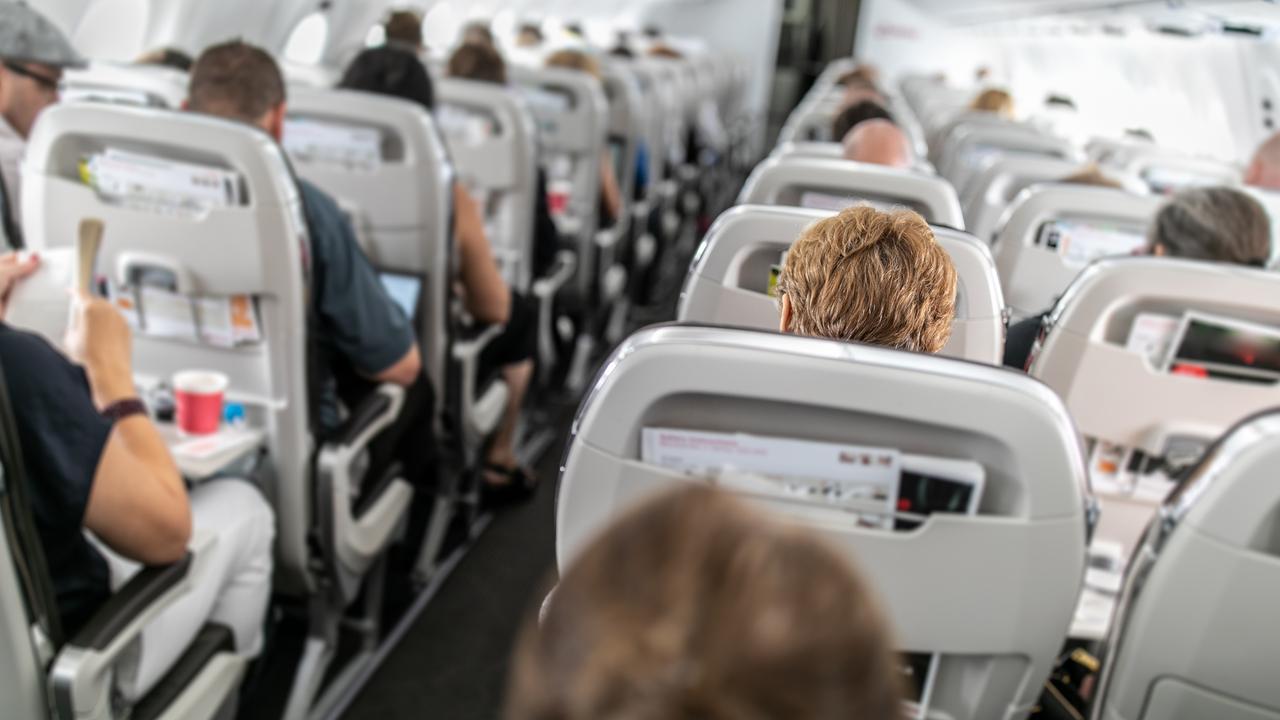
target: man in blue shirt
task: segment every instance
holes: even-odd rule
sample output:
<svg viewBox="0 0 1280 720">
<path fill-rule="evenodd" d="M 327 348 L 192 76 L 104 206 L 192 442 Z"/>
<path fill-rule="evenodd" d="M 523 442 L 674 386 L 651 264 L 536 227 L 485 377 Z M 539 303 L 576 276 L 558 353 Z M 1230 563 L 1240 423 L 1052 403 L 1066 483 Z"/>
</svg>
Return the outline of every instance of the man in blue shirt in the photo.
<svg viewBox="0 0 1280 720">
<path fill-rule="evenodd" d="M 368 259 L 358 245 L 351 224 L 333 199 L 307 181 L 298 180 L 310 241 L 310 294 L 316 327 L 312 328 L 319 351 L 318 376 L 310 379 L 320 387 L 319 425 L 321 434 L 336 428 L 339 421 L 338 397 L 351 406 L 380 383 L 392 383 L 409 389 L 405 406 L 397 423 L 374 443 L 371 476 L 376 480 L 393 460 L 402 462 L 409 480 L 421 486 L 430 473 L 432 390 L 424 373 L 412 321 L 389 296 Z M 256 126 L 281 141 L 286 113 L 285 84 L 278 65 L 267 52 L 238 40 L 207 48 L 192 68 L 186 109 Z"/>
</svg>

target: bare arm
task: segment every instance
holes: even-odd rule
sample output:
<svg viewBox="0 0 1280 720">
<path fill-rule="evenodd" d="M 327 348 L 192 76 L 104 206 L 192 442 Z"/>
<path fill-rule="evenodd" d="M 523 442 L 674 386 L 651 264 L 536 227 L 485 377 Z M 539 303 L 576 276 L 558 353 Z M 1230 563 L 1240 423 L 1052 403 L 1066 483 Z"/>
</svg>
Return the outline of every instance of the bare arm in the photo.
<svg viewBox="0 0 1280 720">
<path fill-rule="evenodd" d="M 416 342 L 405 355 L 393 365 L 375 375 L 373 379 L 382 383 L 389 383 L 405 387 L 412 385 L 418 378 L 422 369 L 420 352 Z"/>
<path fill-rule="evenodd" d="M 610 155 L 606 153 L 601 155 L 600 171 L 601 191 L 605 208 L 609 211 L 610 218 L 602 218 L 600 223 L 604 226 L 606 220 L 611 224 L 621 219 L 622 205 L 622 198 L 614 167 Z"/>
<path fill-rule="evenodd" d="M 150 419 L 138 414 L 115 423 L 95 473 L 83 524 L 117 553 L 144 564 L 163 564 L 178 561 L 185 553 L 191 534 L 191 509 L 182 478 L 162 437 Z M 108 302 L 82 295 L 78 300 L 68 342 L 72 355 L 84 365 L 98 407 L 137 395 L 132 380 L 130 331 L 124 320 Z"/>
<path fill-rule="evenodd" d="M 510 292 L 499 270 L 484 230 L 483 216 L 476 202 L 464 188 L 455 184 L 454 204 L 457 244 L 459 249 L 464 300 L 467 310 L 477 321 L 488 324 L 501 324 L 507 321 L 510 311 Z"/>
</svg>

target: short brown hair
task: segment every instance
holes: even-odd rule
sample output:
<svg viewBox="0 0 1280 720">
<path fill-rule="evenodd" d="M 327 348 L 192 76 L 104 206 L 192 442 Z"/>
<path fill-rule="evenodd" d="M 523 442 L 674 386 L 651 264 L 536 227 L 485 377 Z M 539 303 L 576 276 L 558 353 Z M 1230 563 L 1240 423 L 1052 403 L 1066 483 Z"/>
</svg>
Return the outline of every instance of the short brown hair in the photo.
<svg viewBox="0 0 1280 720">
<path fill-rule="evenodd" d="M 1058 183 L 1095 186 L 1116 189 L 1123 189 L 1124 185 L 1119 181 L 1105 174 L 1103 170 L 1096 164 L 1090 164 L 1071 174 L 1059 180 Z"/>
<path fill-rule="evenodd" d="M 602 77 L 601 69 L 599 63 L 594 56 L 579 50 L 571 49 L 561 49 L 548 56 L 545 62 L 546 67 L 553 68 L 561 68 L 585 72 L 599 79 Z"/>
<path fill-rule="evenodd" d="M 505 85 L 507 80 L 505 62 L 502 56 L 492 46 L 476 43 L 465 43 L 454 52 L 449 60 L 447 70 L 449 76 L 459 78 Z"/>
<path fill-rule="evenodd" d="M 509 720 L 737 720 L 743 718 L 785 718 L 789 720 L 891 720 L 901 716 L 900 683 L 888 624 L 869 588 L 842 554 L 808 531 L 766 519 L 722 491 L 698 485 L 661 496 L 624 515 L 574 562 L 557 587 L 541 626 L 531 617 L 518 643 L 505 717 Z"/>
<path fill-rule="evenodd" d="M 842 73 L 836 81 L 837 84 L 846 87 L 854 85 L 861 85 L 870 87 L 876 90 L 879 80 L 879 71 L 873 66 L 861 64 L 850 70 Z"/>
<path fill-rule="evenodd" d="M 408 44 L 416 47 L 422 44 L 423 37 L 421 16 L 416 12 L 409 10 L 398 10 L 392 12 L 384 24 L 386 42 Z"/>
<path fill-rule="evenodd" d="M 949 338 L 955 310 L 957 276 L 949 255 L 937 242 L 929 225 L 915 212 L 902 210 L 886 213 L 861 204 L 808 226 L 788 252 L 777 288 L 780 297 L 788 297 L 792 310 L 791 331 L 798 334 L 866 343 L 933 354 L 941 350 Z"/>
<path fill-rule="evenodd" d="M 495 39 L 491 29 L 488 23 L 483 21 L 474 21 L 465 26 L 462 33 L 463 44 L 474 43 L 490 46 L 491 48 L 495 46 Z"/>
<path fill-rule="evenodd" d="M 255 123 L 286 100 L 285 83 L 279 67 L 273 57 L 263 49 L 237 40 L 208 47 L 192 66 L 188 89 L 189 108 L 193 111 L 251 123 Z"/>
<path fill-rule="evenodd" d="M 1013 98 L 1007 91 L 1000 89 L 987 89 L 974 98 L 970 106 L 970 110 L 992 112 L 1011 117 L 1014 111 Z"/>
</svg>

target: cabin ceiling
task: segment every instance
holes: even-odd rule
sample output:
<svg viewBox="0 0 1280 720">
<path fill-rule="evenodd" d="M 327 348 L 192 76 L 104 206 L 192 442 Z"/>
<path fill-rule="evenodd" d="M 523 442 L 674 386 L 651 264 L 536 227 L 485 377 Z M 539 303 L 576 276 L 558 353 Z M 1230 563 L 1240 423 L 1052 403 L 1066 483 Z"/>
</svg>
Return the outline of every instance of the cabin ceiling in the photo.
<svg viewBox="0 0 1280 720">
<path fill-rule="evenodd" d="M 967 0 L 960 4 L 952 0 L 909 0 L 923 13 L 957 24 L 976 25 L 1014 20 L 1041 19 L 1057 16 L 1100 21 L 1121 16 L 1147 18 L 1183 15 L 1189 18 L 1204 18 L 1236 23 L 1280 26 L 1280 4 L 1272 0 L 1169 0 L 1161 3 L 1148 0 Z"/>
</svg>

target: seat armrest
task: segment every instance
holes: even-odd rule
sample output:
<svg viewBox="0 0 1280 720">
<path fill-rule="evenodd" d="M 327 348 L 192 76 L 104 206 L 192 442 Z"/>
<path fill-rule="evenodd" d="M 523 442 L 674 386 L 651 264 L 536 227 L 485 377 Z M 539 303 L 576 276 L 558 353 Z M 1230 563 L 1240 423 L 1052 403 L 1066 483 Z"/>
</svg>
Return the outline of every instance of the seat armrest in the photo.
<svg viewBox="0 0 1280 720">
<path fill-rule="evenodd" d="M 505 325 L 490 325 L 474 337 L 464 340 L 455 341 L 453 348 L 453 355 L 454 359 L 465 364 L 478 358 L 485 348 L 497 338 L 505 329 Z"/>
<path fill-rule="evenodd" d="M 351 413 L 334 434 L 329 443 L 344 446 L 363 445 L 362 436 L 372 431 L 375 434 L 396 418 L 391 412 L 395 401 L 392 392 L 383 392 L 381 387 L 378 392 L 370 393 Z"/>
<path fill-rule="evenodd" d="M 572 279 L 577 268 L 577 255 L 570 251 L 562 251 L 558 253 L 555 264 L 546 276 L 535 281 L 532 287 L 532 292 L 538 303 L 537 337 L 539 381 L 544 383 L 550 377 L 557 361 L 555 334 L 554 300 L 561 289 Z"/>
<path fill-rule="evenodd" d="M 546 300 L 556 295 L 559 291 L 572 277 L 577 265 L 577 257 L 574 252 L 567 250 L 560 250 L 557 255 L 555 263 L 547 275 L 535 281 L 532 287 L 533 294 L 541 300 Z"/>
<path fill-rule="evenodd" d="M 135 575 L 96 612 L 85 627 L 59 651 L 50 674 L 50 683 L 60 717 L 92 717 L 108 715 L 114 683 L 112 668 L 124 652 L 158 614 L 190 589 L 195 557 L 190 552 L 177 562 L 166 566 L 144 568 Z"/>
<path fill-rule="evenodd" d="M 460 399 L 460 408 L 462 427 L 466 428 L 471 440 L 479 443 L 492 429 L 490 421 L 481 421 L 479 410 L 481 397 L 480 358 L 485 349 L 497 339 L 506 329 L 504 325 L 490 325 L 475 337 L 454 343 L 452 357 L 460 364 L 459 375 L 461 384 Z"/>
<path fill-rule="evenodd" d="M 144 568 L 131 578 L 118 592 L 114 593 L 66 646 L 102 651 L 107 649 L 115 639 L 125 631 L 133 620 L 159 601 L 172 590 L 179 587 L 187 577 L 192 565 L 192 555 L 188 552 L 182 559 L 169 565 Z"/>
<path fill-rule="evenodd" d="M 358 405 L 336 435 L 321 447 L 317 462 L 321 502 L 317 511 L 327 516 L 322 524 L 325 529 L 324 543 L 333 554 L 340 584 L 350 596 L 359 588 L 359 579 L 386 547 L 408 507 L 414 490 L 402 479 L 393 480 L 378 495 L 367 502 L 358 518 L 352 503 L 353 491 L 365 469 L 364 455 L 372 441 L 398 418 L 404 402 L 405 389 L 391 384 L 383 384 Z"/>
<path fill-rule="evenodd" d="M 617 245 L 623 234 L 615 226 L 597 231 L 595 235 L 595 243 L 600 250 L 606 252 L 612 251 Z"/>
</svg>

